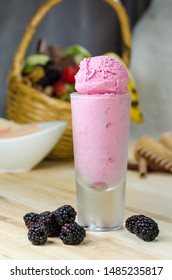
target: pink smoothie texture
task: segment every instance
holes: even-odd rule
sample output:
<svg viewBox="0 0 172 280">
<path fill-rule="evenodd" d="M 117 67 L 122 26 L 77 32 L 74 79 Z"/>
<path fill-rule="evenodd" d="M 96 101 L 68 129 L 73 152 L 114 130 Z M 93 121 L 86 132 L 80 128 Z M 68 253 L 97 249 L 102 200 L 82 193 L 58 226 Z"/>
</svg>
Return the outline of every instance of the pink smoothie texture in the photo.
<svg viewBox="0 0 172 280">
<path fill-rule="evenodd" d="M 83 59 L 80 64 L 80 68 L 75 77 L 75 88 L 78 93 L 83 94 L 97 94 L 111 93 L 122 94 L 128 92 L 128 74 L 126 70 L 122 64 L 117 60 L 109 56 L 96 56 L 89 58 Z"/>
<path fill-rule="evenodd" d="M 127 164 L 128 146 L 129 123 L 130 107 L 130 94 L 120 95 L 109 94 L 97 95 L 86 95 L 74 94 L 71 99 L 72 105 L 73 133 L 75 161 L 75 168 L 88 183 L 90 186 L 100 188 L 112 188 L 121 182 L 125 180 Z"/>
</svg>

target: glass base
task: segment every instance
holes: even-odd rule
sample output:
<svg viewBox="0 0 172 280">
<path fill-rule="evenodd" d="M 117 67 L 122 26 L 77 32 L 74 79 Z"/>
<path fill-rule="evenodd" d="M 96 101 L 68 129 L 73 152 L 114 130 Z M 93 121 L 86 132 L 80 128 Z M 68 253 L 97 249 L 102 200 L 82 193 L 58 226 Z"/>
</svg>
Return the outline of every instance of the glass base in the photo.
<svg viewBox="0 0 172 280">
<path fill-rule="evenodd" d="M 84 226 L 84 225 L 82 226 L 86 229 L 84 230 L 90 231 L 99 232 L 114 231 L 122 228 L 123 226 L 123 224 L 113 227 L 100 227 L 92 226 L 94 227 L 90 226 Z M 82 224 L 78 222 L 80 225 Z"/>
<path fill-rule="evenodd" d="M 77 190 L 77 211 L 78 223 L 83 226 L 86 230 L 93 231 L 106 231 L 115 230 L 123 227 L 124 218 L 125 196 L 125 192 L 126 180 L 122 180 L 124 181 L 112 188 L 106 190 L 104 189 L 101 191 L 91 187 L 85 186 L 84 182 L 76 182 Z"/>
</svg>

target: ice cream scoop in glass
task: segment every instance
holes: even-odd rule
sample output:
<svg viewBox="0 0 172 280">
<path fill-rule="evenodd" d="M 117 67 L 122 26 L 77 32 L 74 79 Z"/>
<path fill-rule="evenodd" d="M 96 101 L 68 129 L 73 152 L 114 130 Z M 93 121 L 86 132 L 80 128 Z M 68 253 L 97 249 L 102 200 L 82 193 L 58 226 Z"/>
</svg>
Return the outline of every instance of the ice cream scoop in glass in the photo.
<svg viewBox="0 0 172 280">
<path fill-rule="evenodd" d="M 76 76 L 76 88 L 78 92 L 71 94 L 72 121 L 74 149 L 74 156 L 76 176 L 77 206 L 78 222 L 88 230 L 99 231 L 111 230 L 119 228 L 123 226 L 125 203 L 125 193 L 127 166 L 129 127 L 130 123 L 130 93 L 127 92 L 128 75 L 125 69 L 118 61 L 113 58 L 103 56 L 100 56 L 82 60 L 80 68 Z"/>
</svg>

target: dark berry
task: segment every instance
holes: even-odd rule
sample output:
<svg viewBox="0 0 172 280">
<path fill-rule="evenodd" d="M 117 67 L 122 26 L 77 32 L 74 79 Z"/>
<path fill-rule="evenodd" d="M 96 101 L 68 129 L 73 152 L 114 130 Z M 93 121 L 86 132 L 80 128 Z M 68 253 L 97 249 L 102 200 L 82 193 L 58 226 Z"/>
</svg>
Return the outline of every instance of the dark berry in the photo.
<svg viewBox="0 0 172 280">
<path fill-rule="evenodd" d="M 61 226 L 59 226 L 55 218 L 55 216 L 52 212 L 48 211 L 44 211 L 46 212 L 42 212 L 39 216 L 40 216 L 40 221 L 46 226 L 48 233 L 48 237 L 55 237 L 59 236 L 61 230 Z"/>
<path fill-rule="evenodd" d="M 126 226 L 127 230 L 133 234 L 135 233 L 135 224 L 137 220 L 141 217 L 146 217 L 143 215 L 134 215 L 128 218 L 127 219 L 125 223 L 125 228 Z"/>
<path fill-rule="evenodd" d="M 72 206 L 68 205 L 65 205 L 60 207 L 54 211 L 53 212 L 54 215 L 58 224 L 58 225 L 63 226 L 64 224 L 74 222 L 76 217 L 76 212 L 74 208 Z"/>
<path fill-rule="evenodd" d="M 43 223 L 37 222 L 38 223 L 34 223 L 29 229 L 28 234 L 28 238 L 30 242 L 34 245 L 42 245 L 46 243 L 48 236 L 47 228 L 46 227 Z"/>
<path fill-rule="evenodd" d="M 60 79 L 60 71 L 57 69 L 49 69 L 46 73 L 46 77 L 48 78 L 50 85 L 51 85 L 56 82 Z"/>
<path fill-rule="evenodd" d="M 60 233 L 60 238 L 63 242 L 64 244 L 69 245 L 76 245 L 81 243 L 84 239 L 86 235 L 86 231 L 85 231 L 84 227 L 83 227 L 79 225 L 75 222 L 67 224 L 63 225 Z"/>
<path fill-rule="evenodd" d="M 45 88 L 45 87 L 50 85 L 50 81 L 48 77 L 44 77 L 40 79 L 37 83 L 39 85 L 44 88 Z"/>
<path fill-rule="evenodd" d="M 53 84 L 53 83 L 58 81 L 59 80 L 60 80 L 61 73 L 61 69 L 60 65 L 51 60 L 45 65 L 44 66 L 45 76 L 49 79 L 51 84 Z"/>
<path fill-rule="evenodd" d="M 26 213 L 23 217 L 25 224 L 28 228 L 34 223 L 38 222 L 39 220 L 39 214 L 32 212 L 28 212 L 30 213 Z"/>
<path fill-rule="evenodd" d="M 159 231 L 158 224 L 152 219 L 148 217 L 142 216 L 136 222 L 134 228 L 134 233 L 141 239 L 148 242 L 148 241 L 152 241 L 159 235 Z"/>
<path fill-rule="evenodd" d="M 53 60 L 49 60 L 44 66 L 43 65 L 46 75 L 48 71 L 51 70 L 58 70 L 60 72 L 57 65 Z"/>
</svg>

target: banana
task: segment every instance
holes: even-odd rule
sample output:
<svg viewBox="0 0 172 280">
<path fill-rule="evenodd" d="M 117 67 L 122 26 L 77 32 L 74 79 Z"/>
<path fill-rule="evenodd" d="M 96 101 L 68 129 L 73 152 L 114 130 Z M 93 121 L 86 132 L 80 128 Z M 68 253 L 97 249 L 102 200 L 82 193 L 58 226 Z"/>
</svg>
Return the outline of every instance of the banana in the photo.
<svg viewBox="0 0 172 280">
<path fill-rule="evenodd" d="M 131 120 L 137 123 L 139 123 L 143 122 L 143 116 L 142 111 L 139 105 L 139 98 L 137 89 L 135 81 L 131 72 L 126 66 L 123 61 L 122 58 L 115 53 L 113 52 L 109 52 L 104 55 L 115 57 L 113 58 L 115 58 L 121 62 L 126 69 L 128 73 L 129 77 L 128 85 L 128 89 L 131 94 L 131 105 L 130 116 Z"/>
</svg>

